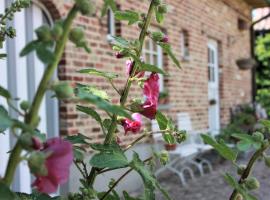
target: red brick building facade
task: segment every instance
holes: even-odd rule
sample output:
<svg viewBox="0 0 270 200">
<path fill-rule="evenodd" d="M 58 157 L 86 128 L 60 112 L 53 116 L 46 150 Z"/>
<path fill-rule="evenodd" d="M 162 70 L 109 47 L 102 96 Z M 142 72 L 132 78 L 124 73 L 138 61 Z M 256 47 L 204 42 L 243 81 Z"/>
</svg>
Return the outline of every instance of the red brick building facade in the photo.
<svg viewBox="0 0 270 200">
<path fill-rule="evenodd" d="M 246 58 L 250 57 L 249 30 L 239 28 L 239 21 L 243 22 L 249 25 L 251 21 L 251 15 L 252 5 L 243 0 L 236 1 L 232 0 L 168 0 L 169 12 L 163 25 L 159 27 L 154 21 L 153 26 L 162 30 L 168 34 L 169 38 L 177 57 L 182 63 L 183 70 L 177 69 L 164 53 L 162 56 L 162 68 L 170 73 L 170 77 L 164 77 L 163 87 L 168 91 L 169 97 L 168 106 L 164 106 L 165 112 L 170 113 L 173 118 L 176 118 L 176 114 L 180 112 L 188 112 L 191 117 L 194 129 L 208 129 L 208 111 L 209 107 L 208 88 L 208 58 L 207 45 L 209 40 L 214 40 L 218 45 L 219 102 L 220 108 L 220 121 L 221 125 L 228 124 L 230 117 L 230 108 L 240 103 L 251 102 L 251 72 L 239 70 L 235 62 L 240 58 Z M 120 89 L 124 84 L 126 79 L 125 70 L 125 61 L 115 59 L 109 42 L 107 36 L 109 32 L 108 27 L 108 19 L 100 17 L 99 9 L 101 6 L 102 1 L 96 1 L 97 13 L 91 17 L 79 16 L 74 23 L 84 28 L 87 36 L 88 43 L 92 50 L 90 55 L 86 54 L 83 50 L 76 49 L 72 44 L 68 44 L 62 61 L 59 70 L 59 75 L 60 79 L 86 83 L 95 85 L 107 91 L 112 98 L 112 102 L 118 102 L 118 96 L 104 79 L 97 77 L 83 76 L 75 71 L 85 68 L 93 67 L 99 70 L 110 71 L 115 72 L 119 74 L 119 78 L 115 82 Z M 70 102 L 61 103 L 60 110 L 60 129 L 62 134 L 75 134 L 79 132 L 86 134 L 98 141 L 102 140 L 99 127 L 94 121 L 77 112 L 75 106 L 77 104 Z M 43 2 L 55 20 L 65 14 L 72 4 L 65 1 L 44 1 Z M 138 37 L 139 30 L 136 26 L 128 26 L 122 22 L 115 22 L 116 34 L 129 39 L 134 39 Z M 148 1 L 127 1 L 118 1 L 120 10 L 137 10 L 141 12 L 146 12 L 148 5 Z M 133 95 L 141 96 L 141 91 L 135 88 L 132 92 Z M 188 51 L 188 57 L 182 57 L 187 55 L 182 51 Z"/>
</svg>

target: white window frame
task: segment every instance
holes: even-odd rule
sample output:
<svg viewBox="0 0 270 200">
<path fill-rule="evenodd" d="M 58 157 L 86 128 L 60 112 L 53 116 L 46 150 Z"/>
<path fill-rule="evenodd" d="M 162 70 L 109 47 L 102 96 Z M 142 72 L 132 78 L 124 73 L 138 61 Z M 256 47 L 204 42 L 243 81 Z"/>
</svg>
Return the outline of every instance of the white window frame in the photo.
<svg viewBox="0 0 270 200">
<path fill-rule="evenodd" d="M 163 53 L 162 49 L 159 45 L 155 44 L 153 40 L 148 40 L 150 45 L 149 44 L 150 49 L 146 49 L 144 45 L 143 53 L 144 61 L 146 57 L 146 54 L 148 54 L 150 59 L 150 64 L 154 65 L 154 56 L 157 56 L 157 67 L 163 69 Z M 163 92 L 164 90 L 164 76 L 160 74 L 159 75 L 159 84 L 160 92 Z M 154 51 L 154 45 L 157 45 L 157 51 Z"/>
<path fill-rule="evenodd" d="M 190 42 L 186 40 L 189 40 L 188 32 L 186 30 L 182 30 L 180 34 L 181 44 L 180 43 L 181 47 L 181 55 L 184 60 L 189 60 L 190 56 L 190 52 L 189 45 L 187 48 L 186 45 L 185 45 L 187 41 L 188 43 Z"/>
<path fill-rule="evenodd" d="M 108 14 L 107 24 L 108 22 L 107 26 L 108 30 L 107 39 L 110 43 L 111 42 L 113 41 L 113 36 L 117 35 L 116 34 L 115 19 L 114 13 L 112 9 L 110 7 L 108 10 L 107 16 Z"/>
</svg>

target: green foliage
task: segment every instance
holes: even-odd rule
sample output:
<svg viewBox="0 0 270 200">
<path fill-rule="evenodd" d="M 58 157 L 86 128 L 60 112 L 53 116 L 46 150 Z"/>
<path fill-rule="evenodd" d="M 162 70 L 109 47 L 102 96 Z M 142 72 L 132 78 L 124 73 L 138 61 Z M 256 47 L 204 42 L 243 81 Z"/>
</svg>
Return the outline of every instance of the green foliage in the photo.
<svg viewBox="0 0 270 200">
<path fill-rule="evenodd" d="M 90 143 L 86 140 L 90 140 L 92 139 L 84 135 L 79 133 L 80 134 L 69 136 L 67 136 L 66 139 L 67 140 L 73 144 L 80 144 L 80 145 L 84 144 L 88 144 Z"/>
<path fill-rule="evenodd" d="M 59 197 L 50 197 L 50 196 L 45 194 L 41 194 L 36 191 L 35 190 L 32 194 L 18 193 L 17 194 L 20 200 L 64 200 L 63 198 Z"/>
<path fill-rule="evenodd" d="M 87 68 L 89 69 L 83 69 L 78 71 L 79 73 L 93 75 L 100 76 L 105 78 L 109 80 L 111 80 L 117 78 L 118 76 L 117 74 L 109 72 L 105 72 L 99 71 L 95 69 L 91 68 Z"/>
<path fill-rule="evenodd" d="M 238 142 L 236 138 L 231 135 L 236 134 L 247 134 L 251 135 L 254 130 L 254 127 L 257 121 L 255 115 L 255 111 L 250 105 L 242 104 L 244 105 L 240 105 L 235 108 L 237 110 L 232 116 L 231 123 L 221 130 L 221 134 L 217 136 L 218 139 L 222 139 L 223 140 L 227 143 L 234 144 Z"/>
<path fill-rule="evenodd" d="M 235 189 L 243 196 L 245 200 L 257 200 L 257 198 L 250 194 L 249 195 L 249 191 L 242 185 L 238 184 L 238 183 L 234 177 L 227 173 L 224 176 L 225 179 L 227 183 Z"/>
<path fill-rule="evenodd" d="M 139 157 L 139 156 L 135 151 L 133 155 L 133 160 L 131 161 L 130 166 L 131 168 L 138 172 L 138 173 L 141 177 L 144 183 L 145 188 L 144 191 L 144 197 L 143 199 L 149 200 L 153 200 L 155 199 L 155 195 L 154 192 L 156 188 L 160 190 L 162 193 L 165 199 L 170 200 L 170 197 L 158 183 L 156 179 L 152 173 L 148 170 L 144 163 Z"/>
<path fill-rule="evenodd" d="M 128 25 L 131 25 L 139 21 L 140 19 L 140 17 L 138 13 L 133 11 L 128 10 L 126 11 L 116 11 L 115 14 L 115 18 L 118 20 L 128 21 Z"/>
<path fill-rule="evenodd" d="M 99 96 L 96 95 L 88 91 L 84 88 L 81 87 L 77 89 L 77 97 L 78 97 L 82 100 L 86 101 L 95 105 L 99 108 L 113 114 L 117 114 L 117 115 L 126 117 L 131 118 L 129 114 L 120 106 L 113 105 Z"/>
<path fill-rule="evenodd" d="M 260 62 L 261 64 L 257 67 L 256 72 L 256 78 L 257 90 L 256 101 L 258 101 L 265 108 L 266 108 L 268 115 L 270 115 L 270 80 L 269 82 L 270 70 L 269 66 L 270 64 L 270 34 L 266 34 L 265 36 L 258 37 L 256 43 L 256 47 L 255 51 L 257 58 Z"/>
<path fill-rule="evenodd" d="M 140 63 L 139 70 L 137 71 L 142 71 L 153 72 L 165 75 L 167 75 L 167 73 L 161 69 L 161 68 L 154 65 L 144 63 Z"/>
<path fill-rule="evenodd" d="M 114 0 L 104 0 L 104 4 L 101 11 L 101 16 L 105 16 L 108 9 L 110 9 L 114 12 L 116 12 L 117 8 L 116 4 Z"/>
<path fill-rule="evenodd" d="M 100 151 L 100 153 L 94 154 L 90 161 L 91 166 L 99 168 L 106 168 L 110 169 L 121 168 L 128 166 L 128 162 L 129 163 L 124 153 L 118 145 L 116 144 L 103 145 L 97 144 L 92 144 L 91 147 L 95 150 Z"/>
<path fill-rule="evenodd" d="M 157 43 L 157 44 L 162 47 L 163 51 L 168 54 L 168 55 L 176 66 L 181 69 L 181 66 L 179 61 L 174 54 L 170 45 L 171 44 L 160 42 Z"/>
<path fill-rule="evenodd" d="M 211 145 L 221 156 L 230 161 L 235 162 L 237 157 L 237 152 L 233 150 L 224 143 L 224 141 L 217 142 L 214 138 L 209 135 L 205 134 L 202 134 L 201 136 L 204 142 L 207 144 Z"/>
<path fill-rule="evenodd" d="M 8 115 L 8 111 L 1 105 L 0 106 L 0 133 L 4 132 L 5 130 L 13 125 L 13 121 L 12 120 Z"/>
<path fill-rule="evenodd" d="M 3 98 L 10 99 L 11 97 L 11 95 L 8 90 L 7 90 L 1 86 L 0 87 L 0 96 L 5 97 Z"/>
<path fill-rule="evenodd" d="M 239 141 L 237 144 L 237 148 L 241 151 L 246 151 L 252 147 L 253 147 L 258 150 L 259 149 L 261 148 L 263 140 L 264 139 L 262 134 L 258 132 L 255 132 L 252 136 L 247 134 L 233 134 L 232 136 L 240 140 Z"/>
<path fill-rule="evenodd" d="M 4 183 L 0 182 L 0 200 L 19 200 L 19 199 L 16 194 L 11 191 Z"/>
<path fill-rule="evenodd" d="M 78 111 L 80 111 L 90 116 L 98 122 L 103 126 L 102 120 L 99 114 L 93 109 L 89 107 L 86 107 L 78 105 L 76 107 Z"/>
</svg>

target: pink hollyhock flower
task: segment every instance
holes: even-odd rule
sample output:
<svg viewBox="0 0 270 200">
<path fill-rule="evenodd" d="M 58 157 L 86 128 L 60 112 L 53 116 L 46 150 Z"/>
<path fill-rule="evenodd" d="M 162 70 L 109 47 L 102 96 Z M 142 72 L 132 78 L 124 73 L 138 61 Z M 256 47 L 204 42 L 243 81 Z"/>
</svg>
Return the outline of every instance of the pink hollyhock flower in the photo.
<svg viewBox="0 0 270 200">
<path fill-rule="evenodd" d="M 162 42 L 167 43 L 169 42 L 169 37 L 166 35 L 165 35 L 162 40 Z"/>
<path fill-rule="evenodd" d="M 124 127 L 125 133 L 126 135 L 130 130 L 133 133 L 138 133 L 141 129 L 142 123 L 142 119 L 140 114 L 139 113 L 135 113 L 131 115 L 133 120 L 128 119 L 124 119 L 122 122 L 122 126 Z"/>
<path fill-rule="evenodd" d="M 73 154 L 72 145 L 71 143 L 60 138 L 52 138 L 48 140 L 47 140 L 42 151 L 43 152 L 49 155 L 46 159 L 45 164 L 46 167 L 48 172 L 46 176 L 36 176 L 37 179 L 34 181 L 33 186 L 37 187 L 38 191 L 42 192 L 43 193 L 52 193 L 56 191 L 59 185 L 64 183 L 68 180 L 69 174 L 69 169 L 72 163 L 73 159 Z"/>
<path fill-rule="evenodd" d="M 144 85 L 144 89 L 143 92 L 146 97 L 146 101 L 145 102 L 142 106 L 142 110 L 143 109 L 140 113 L 146 117 L 150 119 L 154 119 L 157 111 L 158 102 L 159 92 L 159 85 L 158 80 L 159 82 L 159 78 L 158 74 L 154 73 L 152 73 L 149 78 L 145 81 Z"/>
<path fill-rule="evenodd" d="M 127 60 L 126 63 L 126 72 L 128 76 L 130 76 L 134 66 L 134 62 L 130 60 Z M 136 72 L 135 75 L 136 76 L 139 78 L 143 77 L 145 73 L 146 72 L 140 71 L 142 72 Z"/>
</svg>

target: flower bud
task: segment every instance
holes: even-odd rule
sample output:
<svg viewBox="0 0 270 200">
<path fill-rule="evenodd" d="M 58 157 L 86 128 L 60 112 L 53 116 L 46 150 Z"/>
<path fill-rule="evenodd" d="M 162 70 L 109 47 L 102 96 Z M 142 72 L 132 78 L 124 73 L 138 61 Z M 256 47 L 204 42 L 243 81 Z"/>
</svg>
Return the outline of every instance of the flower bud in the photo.
<svg viewBox="0 0 270 200">
<path fill-rule="evenodd" d="M 89 15 L 93 13 L 93 8 L 91 4 L 91 1 L 87 0 L 76 0 L 76 5 L 81 13 L 83 14 L 81 15 Z"/>
<path fill-rule="evenodd" d="M 124 56 L 122 53 L 118 52 L 116 52 L 115 55 L 116 58 L 119 59 L 123 58 Z"/>
<path fill-rule="evenodd" d="M 138 26 L 141 30 L 143 28 L 144 24 L 145 23 L 141 21 L 139 23 L 138 21 Z"/>
<path fill-rule="evenodd" d="M 164 36 L 164 34 L 163 33 L 159 31 L 160 32 L 152 32 L 152 36 L 153 40 L 158 42 L 163 40 Z"/>
<path fill-rule="evenodd" d="M 33 152 L 30 156 L 28 160 L 28 165 L 32 174 L 38 175 L 41 176 L 46 176 L 48 172 L 48 171 L 45 165 L 46 157 L 47 156 L 43 153 L 41 152 Z"/>
<path fill-rule="evenodd" d="M 235 198 L 234 200 L 243 200 L 243 196 L 242 195 L 238 193 Z"/>
<path fill-rule="evenodd" d="M 168 43 L 169 42 L 169 38 L 166 34 L 161 41 L 165 43 Z"/>
<path fill-rule="evenodd" d="M 246 168 L 246 165 L 239 165 L 237 169 L 237 173 L 238 175 L 242 175 Z"/>
<path fill-rule="evenodd" d="M 260 186 L 260 184 L 258 180 L 254 177 L 249 177 L 251 178 L 247 178 L 244 183 L 245 187 L 249 190 L 255 190 L 259 188 Z"/>
<path fill-rule="evenodd" d="M 53 90 L 55 93 L 56 97 L 60 99 L 64 99 L 71 98 L 73 95 L 74 94 L 73 89 L 69 84 L 70 83 L 64 82 L 61 82 L 57 83 L 57 84 L 53 86 Z"/>
<path fill-rule="evenodd" d="M 269 167 L 270 167 L 270 156 L 266 155 L 265 157 L 264 155 L 264 161 L 266 166 Z"/>
<path fill-rule="evenodd" d="M 20 107 L 23 111 L 27 111 L 30 107 L 30 103 L 27 101 L 23 101 L 20 103 Z"/>
<path fill-rule="evenodd" d="M 187 139 L 187 135 L 186 131 L 182 130 L 177 132 L 176 133 L 176 140 L 178 144 L 179 142 L 179 144 L 183 142 Z"/>
<path fill-rule="evenodd" d="M 77 28 L 73 28 L 70 33 L 69 35 L 69 39 L 74 43 L 76 44 L 80 42 L 80 41 L 84 39 L 84 32 L 82 28 L 76 27 Z"/>
<path fill-rule="evenodd" d="M 55 40 L 59 40 L 63 33 L 63 29 L 61 25 L 59 24 L 55 24 L 51 31 L 52 36 Z"/>
<path fill-rule="evenodd" d="M 161 0 L 154 0 L 153 2 L 155 6 L 156 4 L 156 6 L 161 4 Z"/>
<path fill-rule="evenodd" d="M 32 136 L 32 135 L 28 133 L 23 133 L 25 134 L 21 134 L 18 140 L 19 144 L 21 145 L 23 149 L 30 151 L 33 150 L 32 145 L 33 147 Z"/>
<path fill-rule="evenodd" d="M 255 138 L 253 139 L 259 142 L 263 141 L 264 139 L 264 135 L 260 132 L 256 131 L 258 132 L 253 133 L 252 137 Z"/>
<path fill-rule="evenodd" d="M 52 38 L 50 27 L 48 25 L 44 25 L 35 30 L 37 36 L 40 41 L 47 42 L 51 40 Z"/>
<path fill-rule="evenodd" d="M 169 155 L 167 151 L 163 150 L 162 152 L 161 150 L 160 157 L 160 161 L 162 165 L 166 165 L 168 163 L 169 159 Z"/>
<path fill-rule="evenodd" d="M 43 148 L 43 145 L 40 139 L 34 136 L 32 138 L 32 146 L 34 150 L 39 150 Z"/>
<path fill-rule="evenodd" d="M 162 14 L 164 14 L 168 12 L 167 6 L 165 5 L 162 5 L 158 6 L 158 12 Z"/>
</svg>

